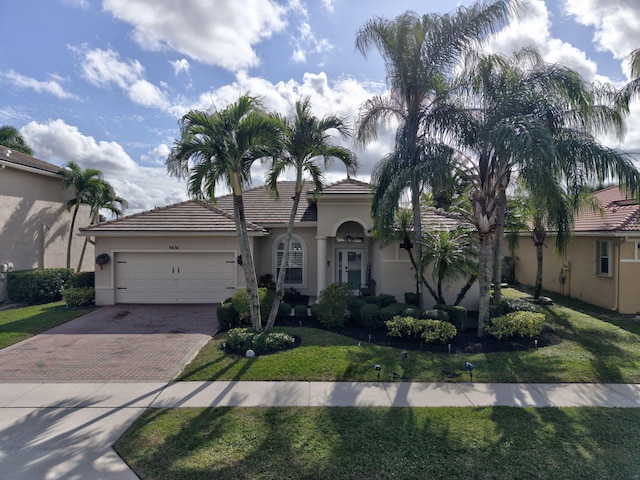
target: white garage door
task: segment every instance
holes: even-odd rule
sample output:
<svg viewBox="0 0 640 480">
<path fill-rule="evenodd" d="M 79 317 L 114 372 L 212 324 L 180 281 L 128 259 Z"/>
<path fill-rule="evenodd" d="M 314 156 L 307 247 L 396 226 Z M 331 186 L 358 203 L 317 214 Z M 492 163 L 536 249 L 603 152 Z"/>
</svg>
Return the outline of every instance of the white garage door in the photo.
<svg viewBox="0 0 640 480">
<path fill-rule="evenodd" d="M 232 295 L 235 290 L 236 280 L 236 263 L 234 254 L 229 252 L 206 253 L 164 252 L 160 253 L 142 252 L 122 252 L 116 254 L 115 271 L 116 303 L 218 303 Z"/>
</svg>

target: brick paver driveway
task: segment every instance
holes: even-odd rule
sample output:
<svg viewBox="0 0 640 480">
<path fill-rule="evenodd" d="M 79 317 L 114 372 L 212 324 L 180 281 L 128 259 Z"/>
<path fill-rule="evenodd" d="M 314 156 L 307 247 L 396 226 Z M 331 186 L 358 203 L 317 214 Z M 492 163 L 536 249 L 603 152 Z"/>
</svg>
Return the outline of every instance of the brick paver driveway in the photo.
<svg viewBox="0 0 640 480">
<path fill-rule="evenodd" d="M 218 329 L 215 305 L 116 305 L 102 308 L 0 351 L 0 382 L 123 382 L 132 381 L 166 382 L 173 379 Z"/>
</svg>

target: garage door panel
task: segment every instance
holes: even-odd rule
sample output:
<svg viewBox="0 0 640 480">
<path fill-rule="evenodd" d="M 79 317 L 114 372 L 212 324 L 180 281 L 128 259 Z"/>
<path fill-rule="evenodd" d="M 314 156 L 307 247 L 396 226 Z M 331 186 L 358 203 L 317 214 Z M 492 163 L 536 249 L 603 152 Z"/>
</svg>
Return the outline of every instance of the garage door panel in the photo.
<svg viewBox="0 0 640 480">
<path fill-rule="evenodd" d="M 233 253 L 229 252 L 204 253 L 166 252 L 124 252 L 117 254 L 115 278 L 116 286 L 116 302 L 121 303 L 209 303 L 220 302 L 225 299 L 236 289 L 236 267 Z"/>
</svg>

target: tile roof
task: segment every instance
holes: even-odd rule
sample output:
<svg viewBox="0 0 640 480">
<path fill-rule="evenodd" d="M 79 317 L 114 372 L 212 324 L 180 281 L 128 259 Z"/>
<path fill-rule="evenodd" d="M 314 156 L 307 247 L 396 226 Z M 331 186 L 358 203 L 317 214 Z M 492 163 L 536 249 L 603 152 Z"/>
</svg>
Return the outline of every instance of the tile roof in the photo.
<svg viewBox="0 0 640 480">
<path fill-rule="evenodd" d="M 62 168 L 36 158 L 11 149 L 0 144 L 0 160 L 7 164 L 13 164 L 38 170 L 49 173 L 58 174 Z"/>
<path fill-rule="evenodd" d="M 348 178 L 332 184 L 324 188 L 322 195 L 343 195 L 341 194 L 352 195 L 356 194 L 365 195 L 371 195 L 371 184 L 354 179 Z"/>
<path fill-rule="evenodd" d="M 583 209 L 576 218 L 574 225 L 574 232 L 603 232 L 626 231 L 640 231 L 640 206 L 635 198 L 629 196 L 617 186 L 612 186 L 596 192 L 592 194 L 601 204 L 603 208 L 603 213 L 598 211 L 594 212 L 590 209 Z"/>
<path fill-rule="evenodd" d="M 422 210 L 423 229 L 444 230 L 452 230 L 461 226 L 467 226 L 473 229 L 473 225 L 456 214 L 432 207 L 427 207 Z"/>
<path fill-rule="evenodd" d="M 96 225 L 79 229 L 90 234 L 111 232 L 120 233 L 128 233 L 132 232 L 145 233 L 159 232 L 164 233 L 174 232 L 199 233 L 235 233 L 236 229 L 232 215 L 203 201 L 191 200 L 123 217 Z M 247 226 L 250 233 L 266 233 L 265 229 L 258 225 L 248 222 Z"/>
</svg>

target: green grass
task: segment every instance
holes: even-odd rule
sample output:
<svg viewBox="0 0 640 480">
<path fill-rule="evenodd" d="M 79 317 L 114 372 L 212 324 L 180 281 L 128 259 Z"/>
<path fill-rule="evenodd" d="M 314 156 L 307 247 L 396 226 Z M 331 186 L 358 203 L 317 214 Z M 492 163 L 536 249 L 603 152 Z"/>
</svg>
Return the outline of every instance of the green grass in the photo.
<svg viewBox="0 0 640 480">
<path fill-rule="evenodd" d="M 74 309 L 68 309 L 63 301 L 47 304 L 7 309 L 0 311 L 0 349 L 4 348 L 87 313 L 95 309 L 95 307 L 90 307 Z"/>
<path fill-rule="evenodd" d="M 640 462 L 636 454 L 640 448 L 640 409 L 562 408 L 495 408 L 271 408 L 229 408 L 148 410 L 116 444 L 116 450 L 142 479 L 148 479 L 364 479 L 419 479 L 436 478 L 459 479 L 640 479 Z"/>
<path fill-rule="evenodd" d="M 422 350 L 410 350 L 406 363 L 402 364 L 401 350 L 362 342 L 361 347 L 351 338 L 322 330 L 294 327 L 276 329 L 300 337 L 300 347 L 277 354 L 250 359 L 223 353 L 220 347 L 226 334 L 220 334 L 205 346 L 191 364 L 187 366 L 179 380 L 282 380 L 317 381 L 374 381 L 377 377 L 372 365 L 379 364 L 383 367 L 381 379 L 389 380 L 392 371 L 401 372 L 405 380 L 418 381 L 468 381 L 464 364 L 468 361 L 474 364 L 474 382 L 531 382 L 550 383 L 561 382 L 640 383 L 640 324 L 629 318 L 573 300 L 554 296 L 557 305 L 544 308 L 548 322 L 562 339 L 560 344 L 526 351 L 479 354 L 437 354 Z M 526 293 L 508 288 L 505 293 L 512 296 L 522 296 Z"/>
</svg>

